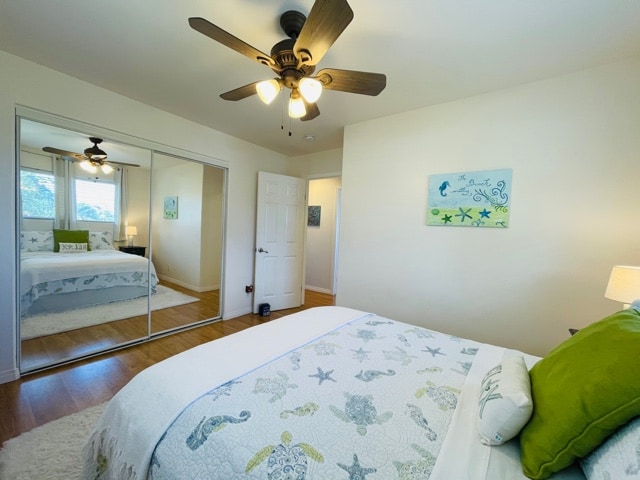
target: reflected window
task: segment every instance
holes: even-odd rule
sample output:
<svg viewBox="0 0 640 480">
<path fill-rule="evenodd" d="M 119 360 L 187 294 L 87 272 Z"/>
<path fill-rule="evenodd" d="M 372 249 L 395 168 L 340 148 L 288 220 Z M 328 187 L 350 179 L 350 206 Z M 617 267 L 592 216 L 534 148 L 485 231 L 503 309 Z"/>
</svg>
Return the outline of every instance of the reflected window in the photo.
<svg viewBox="0 0 640 480">
<path fill-rule="evenodd" d="M 115 222 L 115 184 L 111 182 L 76 179 L 75 184 L 76 196 L 76 215 L 78 220 L 86 221 Z"/>
<path fill-rule="evenodd" d="M 21 169 L 20 174 L 21 201 L 22 215 L 26 218 L 54 219 L 55 215 L 55 181 L 52 173 L 28 169 Z"/>
</svg>

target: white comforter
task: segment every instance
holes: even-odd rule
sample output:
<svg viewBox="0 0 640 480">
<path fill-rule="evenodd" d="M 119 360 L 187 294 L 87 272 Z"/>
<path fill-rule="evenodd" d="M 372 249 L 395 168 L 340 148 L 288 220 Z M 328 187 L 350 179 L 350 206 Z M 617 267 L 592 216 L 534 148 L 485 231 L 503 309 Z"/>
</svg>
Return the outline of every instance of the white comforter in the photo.
<svg viewBox="0 0 640 480">
<path fill-rule="evenodd" d="M 178 355 L 147 369 L 137 376 L 112 399 L 85 448 L 83 478 L 110 479 L 146 479 L 153 451 L 165 432 L 182 411 L 196 399 L 215 388 L 334 330 L 344 324 L 371 314 L 339 307 L 321 307 L 285 317 L 200 346 Z M 513 444 L 498 448 L 485 446 L 480 441 L 475 429 L 475 419 L 481 381 L 485 373 L 506 355 L 515 354 L 503 348 L 482 344 L 464 383 L 451 423 L 430 478 L 447 480 L 451 479 L 480 480 L 499 478 L 526 479 L 521 472 L 517 445 Z M 579 471 L 558 478 L 583 478 Z M 530 362 L 536 361 L 535 357 L 527 357 Z"/>
</svg>

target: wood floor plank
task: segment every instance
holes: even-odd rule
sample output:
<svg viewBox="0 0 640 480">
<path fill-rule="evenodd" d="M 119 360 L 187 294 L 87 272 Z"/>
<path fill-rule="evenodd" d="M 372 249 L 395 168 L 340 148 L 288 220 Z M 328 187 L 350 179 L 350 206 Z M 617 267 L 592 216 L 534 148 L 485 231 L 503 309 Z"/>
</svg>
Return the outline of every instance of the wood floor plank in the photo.
<svg viewBox="0 0 640 480">
<path fill-rule="evenodd" d="M 27 375 L 18 380 L 0 385 L 0 445 L 5 441 L 38 426 L 64 416 L 107 401 L 140 371 L 171 356 L 201 344 L 308 308 L 335 304 L 335 296 L 306 290 L 305 303 L 302 307 L 273 312 L 267 317 L 251 314 L 194 328 L 102 355 L 34 374 Z M 26 350 L 35 358 L 60 355 L 53 350 L 57 347 L 66 352 L 89 346 L 78 347 L 76 333 L 59 334 L 52 343 L 36 340 L 23 342 L 23 354 Z M 108 335 L 117 335 L 118 327 L 127 330 L 136 328 L 133 323 L 120 321 L 103 328 L 116 330 Z M 106 330 L 98 330 L 90 335 L 94 342 L 105 341 Z"/>
</svg>

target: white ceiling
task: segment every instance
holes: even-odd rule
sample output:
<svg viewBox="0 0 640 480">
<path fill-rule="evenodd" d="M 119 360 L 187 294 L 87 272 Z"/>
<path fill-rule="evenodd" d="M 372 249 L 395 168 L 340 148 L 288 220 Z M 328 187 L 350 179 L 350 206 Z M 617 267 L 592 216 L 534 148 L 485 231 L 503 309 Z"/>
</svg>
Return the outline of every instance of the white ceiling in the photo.
<svg viewBox="0 0 640 480">
<path fill-rule="evenodd" d="M 58 1 L 26 0 L 0 0 L 0 49 L 286 155 L 305 154 L 341 146 L 344 125 L 505 88 L 634 56 L 640 56 L 640 0 L 348 0 L 355 17 L 316 68 L 337 68 L 386 73 L 387 87 L 377 98 L 326 90 L 318 102 L 321 116 L 307 123 L 285 118 L 282 131 L 282 101 L 265 107 L 255 95 L 235 103 L 220 99 L 219 94 L 254 81 L 273 77 L 271 71 L 188 27 L 187 18 L 200 15 L 267 54 L 274 43 L 286 37 L 279 28 L 279 15 L 290 8 L 308 14 L 313 0 L 70 0 Z M 305 141 L 305 135 L 314 135 L 315 141 Z"/>
</svg>

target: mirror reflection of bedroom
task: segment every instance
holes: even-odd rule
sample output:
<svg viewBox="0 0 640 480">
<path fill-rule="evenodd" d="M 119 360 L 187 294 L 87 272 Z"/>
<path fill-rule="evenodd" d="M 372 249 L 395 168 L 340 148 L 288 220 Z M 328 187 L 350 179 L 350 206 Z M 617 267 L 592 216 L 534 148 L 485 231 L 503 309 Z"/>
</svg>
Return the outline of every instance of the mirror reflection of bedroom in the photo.
<svg viewBox="0 0 640 480">
<path fill-rule="evenodd" d="M 20 293 L 21 372 L 29 372 L 77 358 L 94 354 L 219 317 L 224 199 L 224 169 L 130 144 L 96 137 L 90 129 L 68 129 L 20 118 L 19 185 Z M 97 148 L 108 156 L 103 158 L 91 148 Z"/>
</svg>

